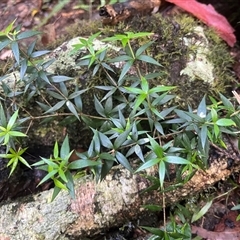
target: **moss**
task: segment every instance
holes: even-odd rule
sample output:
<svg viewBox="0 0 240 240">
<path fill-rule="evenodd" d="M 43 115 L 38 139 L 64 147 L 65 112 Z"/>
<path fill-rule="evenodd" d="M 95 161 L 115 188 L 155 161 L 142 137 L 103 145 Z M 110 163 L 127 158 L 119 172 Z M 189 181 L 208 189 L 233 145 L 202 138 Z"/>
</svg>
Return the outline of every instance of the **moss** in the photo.
<svg viewBox="0 0 240 240">
<path fill-rule="evenodd" d="M 226 45 L 212 30 L 194 18 L 188 15 L 180 14 L 170 18 L 163 17 L 159 14 L 142 17 L 137 16 L 127 23 L 120 23 L 115 26 L 102 26 L 99 22 L 79 22 L 76 28 L 72 27 L 72 34 L 76 34 L 79 36 L 87 36 L 102 30 L 101 38 L 103 38 L 126 32 L 154 32 L 153 36 L 149 38 L 134 39 L 131 43 L 134 51 L 147 42 L 154 41 L 150 48 L 146 50 L 146 54 L 156 59 L 162 66 L 162 67 L 137 61 L 137 66 L 140 68 L 143 75 L 154 72 L 160 72 L 159 76 L 149 81 L 153 85 L 173 85 L 179 87 L 175 91 L 177 104 L 185 108 L 188 103 L 193 107 L 197 106 L 204 94 L 209 94 L 216 97 L 219 92 L 226 94 L 227 86 L 231 85 L 234 80 L 231 70 L 233 61 Z M 77 83 L 82 87 L 91 87 L 97 85 L 108 85 L 109 81 L 104 72 L 100 72 L 93 78 L 91 69 L 74 67 L 75 63 L 81 56 L 71 59 L 68 58 L 64 59 L 64 55 L 59 59 L 57 65 L 57 73 L 78 77 L 81 76 Z M 115 68 L 116 73 L 112 78 L 117 79 L 122 69 Z M 107 55 L 113 57 L 119 55 L 119 51 L 112 51 Z"/>
<path fill-rule="evenodd" d="M 195 108 L 205 93 L 215 96 L 220 92 L 226 94 L 227 87 L 234 81 L 233 75 L 230 70 L 233 62 L 232 58 L 226 45 L 212 30 L 189 15 L 177 15 L 172 18 L 164 18 L 156 14 L 156 15 L 144 17 L 136 17 L 122 29 L 116 28 L 119 32 L 130 31 L 141 31 L 154 32 L 154 44 L 147 50 L 147 54 L 155 58 L 163 67 L 159 69 L 152 65 L 148 65 L 147 69 L 154 72 L 161 71 L 160 77 L 154 80 L 154 85 L 159 84 L 179 86 L 176 91 L 178 103 L 184 108 L 188 104 Z M 135 50 L 141 45 L 134 42 Z M 192 70 L 190 67 L 192 63 Z"/>
</svg>

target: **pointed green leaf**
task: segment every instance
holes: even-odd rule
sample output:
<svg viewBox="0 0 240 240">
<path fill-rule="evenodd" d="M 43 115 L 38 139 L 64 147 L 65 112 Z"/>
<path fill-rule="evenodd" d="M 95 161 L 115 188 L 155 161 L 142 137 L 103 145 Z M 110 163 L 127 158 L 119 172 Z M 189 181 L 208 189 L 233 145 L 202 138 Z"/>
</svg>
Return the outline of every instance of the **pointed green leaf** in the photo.
<svg viewBox="0 0 240 240">
<path fill-rule="evenodd" d="M 60 95 L 62 95 L 66 98 L 68 98 L 68 90 L 64 82 L 60 82 L 59 85 L 61 93 Z"/>
<path fill-rule="evenodd" d="M 101 165 L 101 163 L 96 161 L 90 160 L 85 160 L 81 159 L 83 160 L 78 160 L 71 162 L 68 166 L 69 169 L 80 169 L 93 166 Z"/>
<path fill-rule="evenodd" d="M 14 161 L 13 162 L 11 166 L 11 170 L 9 174 L 9 178 L 10 177 L 16 168 L 18 163 L 18 159 L 17 158 L 13 158 Z"/>
<path fill-rule="evenodd" d="M 52 201 L 55 199 L 60 192 L 61 190 L 61 188 L 58 188 L 56 185 L 54 188 L 53 194 L 51 200 Z"/>
<path fill-rule="evenodd" d="M 201 101 L 198 107 L 197 111 L 197 115 L 201 117 L 201 118 L 205 118 L 207 113 L 206 98 L 205 96 L 204 96 Z"/>
<path fill-rule="evenodd" d="M 20 56 L 18 43 L 15 41 L 11 43 L 11 48 L 15 59 L 19 66 L 20 62 Z"/>
<path fill-rule="evenodd" d="M 10 44 L 11 42 L 11 40 L 9 39 L 7 39 L 3 41 L 0 41 L 0 51 Z"/>
<path fill-rule="evenodd" d="M 90 156 L 94 155 L 95 152 L 99 153 L 101 150 L 101 145 L 100 140 L 98 135 L 98 131 L 94 131 L 94 135 L 92 139 L 91 144 L 88 150 L 88 155 Z"/>
<path fill-rule="evenodd" d="M 55 60 L 56 59 L 51 59 L 47 61 L 46 60 L 43 64 L 42 62 L 42 67 L 43 69 L 47 69 Z"/>
<path fill-rule="evenodd" d="M 47 91 L 48 94 L 53 97 L 60 100 L 65 100 L 65 97 L 62 95 L 58 93 L 51 91 Z"/>
<path fill-rule="evenodd" d="M 156 205 L 143 205 L 140 207 L 144 207 L 142 208 L 147 209 L 151 211 L 160 212 L 162 210 L 162 206 Z"/>
<path fill-rule="evenodd" d="M 125 63 L 122 70 L 119 78 L 118 81 L 121 81 L 127 73 L 131 67 L 132 67 L 133 63 L 132 61 L 129 61 Z"/>
<path fill-rule="evenodd" d="M 208 211 L 212 204 L 212 201 L 210 201 L 206 203 L 204 207 L 202 207 L 200 211 L 196 213 L 194 213 L 192 217 L 191 222 L 192 223 L 198 220 L 199 219 Z"/>
<path fill-rule="evenodd" d="M 121 62 L 128 61 L 132 60 L 132 57 L 126 55 L 122 55 L 117 57 L 116 57 L 109 60 L 108 62 L 112 63 L 117 62 Z"/>
<path fill-rule="evenodd" d="M 10 135 L 9 134 L 5 134 L 4 141 L 3 145 L 7 145 L 9 143 Z"/>
<path fill-rule="evenodd" d="M 57 111 L 58 110 L 65 104 L 66 100 L 63 100 L 59 102 L 45 112 L 45 115 L 47 113 L 51 113 Z"/>
<path fill-rule="evenodd" d="M 66 186 L 64 185 L 66 184 L 64 184 L 60 181 L 58 179 L 54 178 L 53 181 L 54 181 L 54 185 L 61 189 L 68 190 Z"/>
<path fill-rule="evenodd" d="M 31 43 L 30 44 L 28 47 L 27 51 L 27 55 L 30 56 L 32 53 L 35 47 L 37 41 L 36 40 Z"/>
<path fill-rule="evenodd" d="M 179 118 L 187 121 L 185 122 L 190 122 L 191 121 L 191 117 L 184 111 L 177 109 L 174 110 L 179 117 L 181 117 Z"/>
<path fill-rule="evenodd" d="M 164 232 L 166 231 L 159 229 L 161 228 L 157 228 L 149 227 L 142 226 L 140 227 L 146 230 L 155 235 L 157 236 L 152 236 L 154 237 L 150 240 L 162 240 L 163 239 L 165 240 L 164 236 Z M 151 239 L 149 237 L 148 240 L 149 240 Z"/>
<path fill-rule="evenodd" d="M 58 83 L 66 81 L 73 80 L 73 79 L 74 78 L 65 76 L 59 75 L 57 76 L 53 76 L 50 78 L 54 83 Z"/>
<path fill-rule="evenodd" d="M 159 174 L 159 180 L 161 189 L 163 189 L 163 185 L 166 173 L 166 166 L 164 161 L 160 161 L 159 166 L 159 170 L 158 168 Z"/>
<path fill-rule="evenodd" d="M 208 134 L 208 130 L 206 125 L 203 125 L 200 132 L 200 137 L 201 143 L 203 150 L 205 147 L 205 145 L 207 140 Z"/>
<path fill-rule="evenodd" d="M 115 157 L 111 154 L 106 152 L 104 152 L 100 154 L 99 157 L 104 160 L 115 161 Z"/>
<path fill-rule="evenodd" d="M 58 168 L 58 165 L 51 159 L 49 159 L 41 157 L 42 160 L 49 166 L 53 168 Z"/>
<path fill-rule="evenodd" d="M 135 53 L 137 60 L 139 56 L 149 47 L 151 47 L 149 46 L 155 42 L 151 41 L 149 42 L 148 42 L 140 47 L 136 52 L 136 55 Z"/>
<path fill-rule="evenodd" d="M 211 117 L 213 122 L 216 122 L 218 119 L 217 111 L 213 108 L 211 110 Z"/>
<path fill-rule="evenodd" d="M 144 101 L 147 97 L 147 94 L 142 94 L 140 95 L 136 98 L 136 99 L 133 111 L 136 111 L 138 108 Z"/>
<path fill-rule="evenodd" d="M 114 142 L 114 147 L 115 149 L 119 149 L 127 139 L 127 137 L 128 137 L 131 130 L 130 128 L 126 130 L 117 137 Z"/>
<path fill-rule="evenodd" d="M 16 131 L 9 131 L 9 135 L 11 136 L 22 137 L 26 137 L 27 135 L 23 133 Z"/>
<path fill-rule="evenodd" d="M 21 62 L 20 71 L 20 78 L 22 81 L 24 77 L 27 69 L 27 59 L 23 59 Z"/>
<path fill-rule="evenodd" d="M 23 157 L 19 156 L 19 160 L 26 166 L 31 169 L 31 167 L 28 163 Z"/>
<path fill-rule="evenodd" d="M 68 182 L 68 181 L 64 172 L 61 168 L 59 170 L 58 168 L 58 173 L 61 179 L 66 183 Z"/>
<path fill-rule="evenodd" d="M 137 59 L 142 61 L 150 63 L 155 65 L 162 66 L 161 64 L 151 57 L 146 55 L 139 55 Z"/>
<path fill-rule="evenodd" d="M 139 172 L 146 169 L 156 165 L 157 164 L 162 160 L 158 158 L 154 158 L 156 159 L 152 159 L 146 162 L 138 168 L 135 172 Z"/>
<path fill-rule="evenodd" d="M 133 170 L 130 164 L 129 163 L 129 162 L 125 156 L 121 153 L 117 151 L 116 154 L 116 158 L 118 162 L 131 172 L 133 172 Z"/>
<path fill-rule="evenodd" d="M 42 32 L 30 30 L 28 31 L 26 31 L 21 33 L 17 35 L 17 39 L 19 40 L 27 38 L 32 37 L 41 33 Z"/>
<path fill-rule="evenodd" d="M 142 89 L 131 87 L 124 87 L 126 90 L 132 93 L 137 94 L 145 94 L 145 93 Z"/>
<path fill-rule="evenodd" d="M 70 150 L 69 139 L 67 134 L 66 137 L 65 137 L 60 150 L 60 157 L 65 160 L 69 156 Z"/>
<path fill-rule="evenodd" d="M 220 133 L 220 130 L 217 124 L 214 124 L 214 134 L 216 138 L 218 138 Z"/>
<path fill-rule="evenodd" d="M 48 50 L 43 50 L 39 51 L 36 51 L 31 54 L 32 59 L 33 58 L 36 58 L 44 55 L 50 53 L 50 51 Z"/>
<path fill-rule="evenodd" d="M 74 105 L 71 101 L 68 100 L 66 103 L 66 105 L 70 111 L 71 112 L 73 113 L 76 118 L 80 121 L 80 119 L 77 111 Z"/>
<path fill-rule="evenodd" d="M 156 154 L 158 158 L 162 158 L 163 156 L 163 150 L 161 146 L 149 135 L 148 134 L 149 141 L 150 139 L 151 148 L 155 154 Z"/>
<path fill-rule="evenodd" d="M 163 117 L 157 109 L 153 107 L 150 108 L 153 113 L 159 118 L 162 120 L 164 120 L 164 118 Z"/>
<path fill-rule="evenodd" d="M 50 179 L 58 172 L 57 170 L 53 170 L 47 174 L 39 183 L 38 186 Z"/>
<path fill-rule="evenodd" d="M 98 100 L 96 96 L 94 96 L 94 102 L 95 108 L 99 115 L 103 116 L 101 117 L 106 117 L 105 111 L 102 105 L 99 100 Z"/>
<path fill-rule="evenodd" d="M 230 209 L 232 210 L 240 210 L 240 204 L 236 205 L 235 206 Z"/>
<path fill-rule="evenodd" d="M 122 132 L 119 130 L 123 130 L 125 125 L 126 125 L 125 118 L 123 122 L 120 121 L 120 119 L 110 118 L 112 122 L 115 126 L 116 128 L 114 129 L 118 128 L 119 131 L 117 132 Z"/>
<path fill-rule="evenodd" d="M 236 126 L 235 122 L 233 120 L 225 118 L 220 118 L 222 119 L 218 119 L 216 122 L 217 125 L 220 126 Z"/>
<path fill-rule="evenodd" d="M 47 83 L 50 84 L 49 78 L 44 70 L 42 70 L 38 72 L 39 77 Z"/>
<path fill-rule="evenodd" d="M 59 157 L 59 152 L 58 143 L 56 140 L 54 147 L 53 155 L 55 159 Z"/>
<path fill-rule="evenodd" d="M 45 111 L 46 111 L 51 108 L 47 105 L 37 101 L 35 102 Z"/>
<path fill-rule="evenodd" d="M 233 111 L 234 113 L 235 109 L 233 105 L 228 98 L 227 99 L 224 95 L 220 94 L 221 101 L 222 101 L 225 107 L 228 107 L 226 108 L 230 111 Z"/>
<path fill-rule="evenodd" d="M 175 156 L 166 156 L 165 158 L 164 156 L 164 161 L 169 163 L 176 164 L 191 164 L 191 162 L 181 157 Z"/>
<path fill-rule="evenodd" d="M 8 130 L 12 129 L 12 128 L 15 123 L 18 116 L 18 110 L 16 110 L 12 116 L 10 118 L 8 122 L 7 127 Z"/>
<path fill-rule="evenodd" d="M 113 105 L 112 96 L 111 96 L 109 97 L 108 97 L 105 103 L 105 111 L 107 112 L 111 112 L 113 107 Z"/>
<path fill-rule="evenodd" d="M 141 77 L 141 86 L 142 90 L 146 93 L 148 93 L 149 89 L 148 81 L 145 79 L 147 78 Z"/>
<path fill-rule="evenodd" d="M 0 104 L 0 125 L 5 126 L 7 125 L 7 120 L 5 114 L 5 112 L 1 103 Z"/>
<path fill-rule="evenodd" d="M 74 103 L 76 107 L 79 112 L 82 112 L 82 101 L 81 96 L 78 96 L 74 97 Z M 71 99 L 71 95 L 70 94 L 69 99 Z"/>
<path fill-rule="evenodd" d="M 98 132 L 98 135 L 102 145 L 107 148 L 110 149 L 114 148 L 113 147 L 113 145 L 109 138 L 107 136 L 100 132 Z"/>
<path fill-rule="evenodd" d="M 131 32 L 125 32 L 128 34 L 129 38 L 140 38 L 150 36 L 154 34 L 151 32 L 139 32 L 135 33 Z"/>
<path fill-rule="evenodd" d="M 136 146 L 135 144 L 134 150 L 135 154 L 139 157 L 141 161 L 144 161 L 144 156 L 142 150 L 142 148 L 137 144 Z"/>
<path fill-rule="evenodd" d="M 196 121 L 201 123 L 204 122 L 205 122 L 205 117 L 207 116 L 204 116 L 204 114 L 200 112 L 200 114 L 201 114 L 203 115 L 199 116 L 198 115 L 191 112 L 184 112 L 192 118 L 191 122 L 192 120 L 196 120 Z"/>
<path fill-rule="evenodd" d="M 5 28 L 4 33 L 7 34 L 13 30 L 13 27 L 17 19 L 16 17 L 15 20 L 14 20 Z"/>
<path fill-rule="evenodd" d="M 67 187 L 70 195 L 73 199 L 75 198 L 75 194 L 74 183 L 73 179 L 72 174 L 70 171 L 66 171 L 66 172 L 65 174 L 68 180 L 68 182 L 66 184 Z"/>
<path fill-rule="evenodd" d="M 173 107 L 171 107 L 167 108 L 160 112 L 160 114 L 162 117 L 163 118 L 164 118 L 176 108 L 174 105 Z"/>
</svg>

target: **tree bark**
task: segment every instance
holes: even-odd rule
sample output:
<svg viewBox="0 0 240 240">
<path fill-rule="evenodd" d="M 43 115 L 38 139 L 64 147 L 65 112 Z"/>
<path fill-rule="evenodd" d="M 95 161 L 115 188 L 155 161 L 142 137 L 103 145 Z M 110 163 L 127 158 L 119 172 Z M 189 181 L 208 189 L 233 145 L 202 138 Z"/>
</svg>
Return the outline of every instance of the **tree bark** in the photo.
<svg viewBox="0 0 240 240">
<path fill-rule="evenodd" d="M 234 146 L 230 140 L 227 144 L 228 149 L 224 150 L 214 146 L 211 147 L 209 162 L 212 165 L 206 170 L 198 170 L 190 180 L 184 185 L 173 190 L 163 193 L 157 190 L 143 193 L 151 184 L 144 176 L 137 174 L 132 174 L 121 166 L 117 166 L 112 169 L 109 175 L 102 182 L 97 184 L 90 175 L 75 181 L 76 198 L 72 200 L 66 192 L 61 192 L 53 202 L 50 202 L 52 190 L 45 191 L 39 194 L 22 198 L 14 202 L 5 202 L 1 204 L 0 211 L 0 240 L 9 239 L 13 240 L 22 239 L 29 239 L 33 240 L 42 239 L 48 240 L 61 239 L 83 239 L 83 237 L 92 237 L 102 231 L 115 226 L 121 226 L 128 221 L 132 221 L 150 213 L 143 209 L 141 205 L 152 204 L 158 204 L 163 206 L 163 196 L 167 205 L 172 205 L 182 199 L 189 198 L 219 181 L 228 178 L 232 172 L 240 171 L 239 153 L 235 150 Z M 144 173 L 154 175 L 157 173 L 157 168 L 153 168 Z M 165 183 L 165 188 L 174 185 L 174 180 Z"/>
</svg>

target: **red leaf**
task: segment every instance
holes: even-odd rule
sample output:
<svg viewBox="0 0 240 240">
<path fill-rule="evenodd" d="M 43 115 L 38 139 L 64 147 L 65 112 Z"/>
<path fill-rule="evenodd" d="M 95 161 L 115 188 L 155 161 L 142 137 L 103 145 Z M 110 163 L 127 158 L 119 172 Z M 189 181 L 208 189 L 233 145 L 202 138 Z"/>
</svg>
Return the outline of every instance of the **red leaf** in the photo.
<svg viewBox="0 0 240 240">
<path fill-rule="evenodd" d="M 234 34 L 234 30 L 225 17 L 218 13 L 216 11 L 212 5 L 208 3 L 208 5 L 200 3 L 195 0 L 165 0 L 172 3 L 173 3 L 179 7 L 192 14 L 207 25 L 213 28 L 214 28 L 221 38 L 227 42 L 232 48 L 235 43 L 236 43 L 236 38 Z"/>
</svg>

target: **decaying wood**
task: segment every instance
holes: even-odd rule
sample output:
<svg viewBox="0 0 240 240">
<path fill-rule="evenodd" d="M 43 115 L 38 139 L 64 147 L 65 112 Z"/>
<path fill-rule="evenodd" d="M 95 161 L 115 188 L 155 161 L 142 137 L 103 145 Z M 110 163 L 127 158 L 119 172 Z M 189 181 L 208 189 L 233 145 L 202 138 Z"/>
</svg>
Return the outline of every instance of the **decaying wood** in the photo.
<svg viewBox="0 0 240 240">
<path fill-rule="evenodd" d="M 99 13 L 100 16 L 103 17 L 103 23 L 106 24 L 112 25 L 116 24 L 121 21 L 123 21 L 129 18 L 139 14 L 141 15 L 145 15 L 158 12 L 159 9 L 163 1 L 161 0 L 131 0 L 121 3 L 117 3 L 110 5 L 106 5 L 100 8 Z"/>
<path fill-rule="evenodd" d="M 157 204 L 162 205 L 163 195 L 158 191 L 149 192 L 142 194 L 142 190 L 150 186 L 150 183 L 144 176 L 137 174 L 132 175 L 129 171 L 120 166 L 112 168 L 111 173 L 107 176 L 105 180 L 98 184 L 90 176 L 76 181 L 76 197 L 73 201 L 66 192 L 60 194 L 53 202 L 49 202 L 52 194 L 51 190 L 43 192 L 39 194 L 20 199 L 16 202 L 6 202 L 1 204 L 0 211 L 0 239 L 29 239 L 33 240 L 38 239 L 52 240 L 57 239 L 81 239 L 85 236 L 92 236 L 110 227 L 123 225 L 128 221 L 132 221 L 147 213 L 141 206 L 145 204 Z M 227 144 L 228 149 L 224 150 L 215 146 L 211 146 L 210 157 L 211 166 L 206 171 L 200 170 L 194 175 L 192 179 L 183 186 L 174 190 L 165 193 L 166 201 L 167 205 L 173 204 L 182 199 L 188 198 L 193 195 L 219 181 L 228 177 L 232 173 L 240 170 L 239 154 L 235 150 L 230 140 Z M 167 185 L 171 185 L 170 181 Z"/>
</svg>

